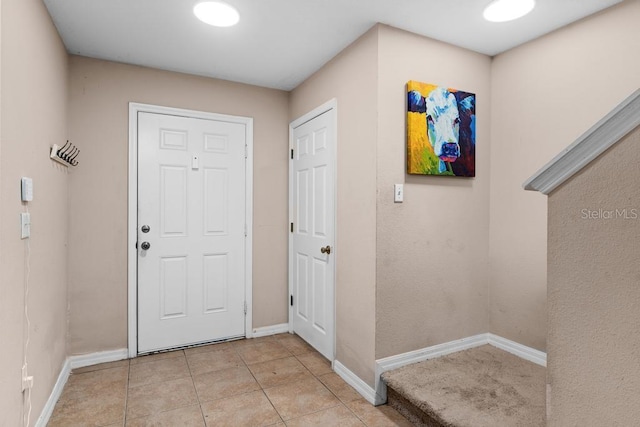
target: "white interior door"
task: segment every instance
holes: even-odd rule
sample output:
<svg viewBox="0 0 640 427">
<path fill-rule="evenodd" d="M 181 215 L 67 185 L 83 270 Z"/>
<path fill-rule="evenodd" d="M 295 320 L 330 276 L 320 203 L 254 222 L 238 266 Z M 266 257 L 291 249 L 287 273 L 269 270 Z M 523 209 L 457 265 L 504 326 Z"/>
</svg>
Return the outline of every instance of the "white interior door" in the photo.
<svg viewBox="0 0 640 427">
<path fill-rule="evenodd" d="M 138 353 L 143 353 L 245 335 L 245 190 L 246 133 L 244 124 L 151 113 L 138 112 L 138 279 Z"/>
<path fill-rule="evenodd" d="M 292 129 L 293 154 L 291 162 L 291 176 L 292 232 L 290 258 L 292 308 L 291 313 L 294 332 L 300 336 L 331 361 L 334 357 L 334 281 L 335 249 L 334 245 L 335 211 L 334 191 L 335 109 L 331 109 Z"/>
</svg>

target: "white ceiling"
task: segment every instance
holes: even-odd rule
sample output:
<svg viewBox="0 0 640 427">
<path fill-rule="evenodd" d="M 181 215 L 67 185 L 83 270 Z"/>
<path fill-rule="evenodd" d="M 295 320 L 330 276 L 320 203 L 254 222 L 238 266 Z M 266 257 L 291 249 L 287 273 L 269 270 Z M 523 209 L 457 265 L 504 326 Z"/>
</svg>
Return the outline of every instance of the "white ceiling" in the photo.
<svg viewBox="0 0 640 427">
<path fill-rule="evenodd" d="M 198 21 L 192 13 L 193 6 L 202 0 L 43 0 L 69 52 L 74 54 L 287 90 L 293 89 L 343 49 L 378 22 L 386 24 L 492 56 L 620 2 L 622 0 L 537 0 L 537 6 L 531 14 L 512 22 L 499 24 L 486 22 L 482 17 L 483 8 L 492 0 L 225 0 L 238 9 L 241 17 L 238 26 L 227 28 L 215 28 Z"/>
</svg>

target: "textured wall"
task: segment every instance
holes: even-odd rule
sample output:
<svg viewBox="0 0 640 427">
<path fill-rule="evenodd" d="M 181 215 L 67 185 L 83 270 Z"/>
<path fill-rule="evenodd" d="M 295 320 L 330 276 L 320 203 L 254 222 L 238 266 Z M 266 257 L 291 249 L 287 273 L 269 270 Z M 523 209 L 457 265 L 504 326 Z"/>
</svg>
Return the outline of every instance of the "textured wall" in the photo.
<svg viewBox="0 0 640 427">
<path fill-rule="evenodd" d="M 21 414 L 28 412 L 28 393 L 21 393 L 21 371 L 28 329 L 29 339 L 26 355 L 28 374 L 34 376 L 34 385 L 31 394 L 31 412 L 30 425 L 34 425 L 50 394 L 66 356 L 67 268 L 68 170 L 48 158 L 51 144 L 63 144 L 67 138 L 67 55 L 45 8 L 40 0 L 3 0 L 1 18 L 1 102 L 0 217 L 0 393 L 0 426 L 22 426 Z M 20 179 L 23 175 L 33 178 L 34 200 L 25 205 L 20 199 Z M 30 240 L 21 240 L 19 215 L 28 209 L 31 214 L 32 227 Z M 25 305 L 28 310 L 30 324 L 28 328 L 24 319 Z M 25 301 L 27 284 L 29 291 Z"/>
<path fill-rule="evenodd" d="M 631 93 L 640 86 L 640 57 L 632 53 L 640 51 L 640 32 L 636 29 L 640 16 L 640 1 L 627 1 L 619 5 L 498 56 L 493 60 L 492 73 L 491 174 L 490 289 L 490 332 L 541 350 L 546 350 L 546 227 L 547 202 L 545 196 L 521 189 L 524 181 Z"/>
<path fill-rule="evenodd" d="M 375 274 L 376 252 L 375 226 L 376 222 L 376 174 L 377 96 L 377 29 L 375 27 L 346 49 L 291 93 L 289 119 L 292 121 L 333 98 L 337 98 L 338 108 L 337 175 L 336 308 L 336 359 L 370 385 L 374 385 L 375 305 Z"/>
<path fill-rule="evenodd" d="M 640 127 L 551 194 L 549 199 L 548 266 L 549 325 L 548 348 L 548 379 L 551 390 L 549 426 L 598 425 L 637 426 L 640 412 L 640 330 L 637 325 L 640 308 L 640 205 Z"/>
<path fill-rule="evenodd" d="M 489 214 L 489 154 L 492 147 L 489 131 L 491 115 L 490 73 L 491 61 L 489 57 L 390 27 L 380 25 L 379 40 L 377 185 L 376 342 L 377 359 L 485 332 L 489 329 L 487 311 Z M 406 83 L 409 79 L 451 87 L 476 94 L 477 137 L 476 178 L 465 178 L 407 175 L 405 163 L 406 154 Z M 393 187 L 394 183 L 404 183 L 404 203 L 393 203 Z"/>
<path fill-rule="evenodd" d="M 287 322 L 287 201 L 288 93 L 281 91 L 73 56 L 70 60 L 70 136 L 82 146 L 81 166 L 74 171 L 70 181 L 70 254 L 69 277 L 70 325 L 69 330 L 70 354 L 86 353 L 127 347 L 127 192 L 128 148 L 128 102 L 136 102 L 250 117 L 254 117 L 253 323 L 255 328 Z"/>
</svg>

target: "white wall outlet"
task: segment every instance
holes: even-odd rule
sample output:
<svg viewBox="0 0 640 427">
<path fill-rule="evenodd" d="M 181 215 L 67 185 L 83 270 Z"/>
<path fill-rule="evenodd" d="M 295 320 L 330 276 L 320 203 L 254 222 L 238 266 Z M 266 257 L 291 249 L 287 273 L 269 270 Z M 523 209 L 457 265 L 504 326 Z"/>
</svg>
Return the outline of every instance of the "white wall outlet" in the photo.
<svg viewBox="0 0 640 427">
<path fill-rule="evenodd" d="M 404 192 L 403 188 L 403 184 L 394 184 L 394 203 L 402 203 L 403 201 Z"/>
<path fill-rule="evenodd" d="M 31 226 L 30 217 L 30 213 L 21 213 L 21 238 L 24 239 L 30 237 L 30 224 Z"/>
</svg>

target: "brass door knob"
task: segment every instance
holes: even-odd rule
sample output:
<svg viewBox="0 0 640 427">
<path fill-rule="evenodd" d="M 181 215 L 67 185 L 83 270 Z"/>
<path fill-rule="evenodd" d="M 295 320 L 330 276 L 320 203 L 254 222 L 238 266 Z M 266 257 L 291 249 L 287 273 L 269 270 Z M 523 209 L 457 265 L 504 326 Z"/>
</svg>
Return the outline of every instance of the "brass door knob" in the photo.
<svg viewBox="0 0 640 427">
<path fill-rule="evenodd" d="M 321 253 L 326 254 L 328 254 L 327 255 L 331 253 L 331 248 L 328 244 L 326 247 L 322 247 L 321 249 Z"/>
</svg>

